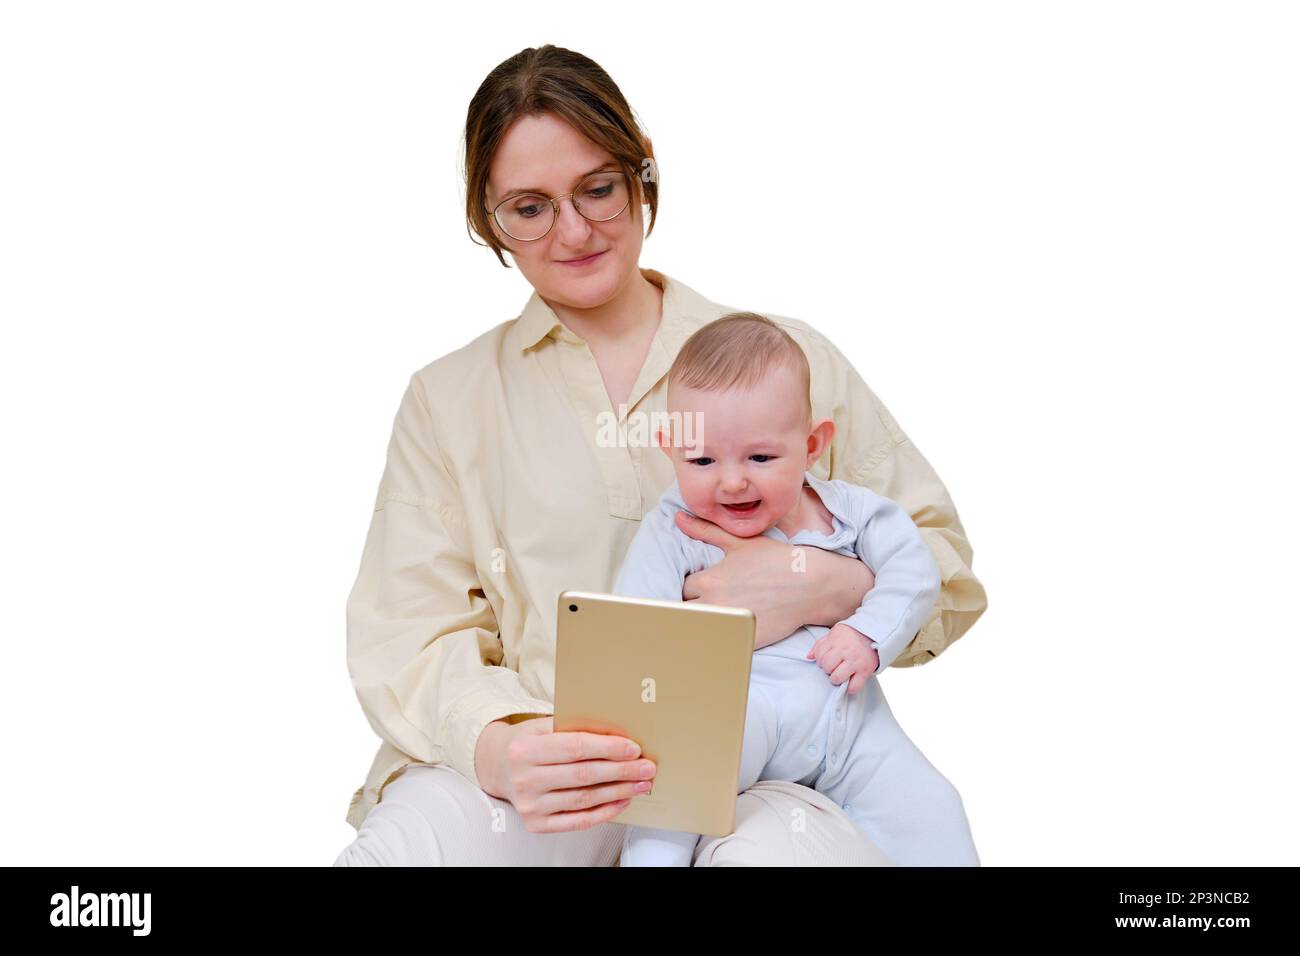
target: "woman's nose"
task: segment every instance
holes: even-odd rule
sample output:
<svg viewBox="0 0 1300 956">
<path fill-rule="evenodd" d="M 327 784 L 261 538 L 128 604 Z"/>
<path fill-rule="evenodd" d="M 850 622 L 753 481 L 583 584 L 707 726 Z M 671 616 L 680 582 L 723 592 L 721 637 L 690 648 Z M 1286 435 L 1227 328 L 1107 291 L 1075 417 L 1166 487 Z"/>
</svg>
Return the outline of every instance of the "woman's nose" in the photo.
<svg viewBox="0 0 1300 956">
<path fill-rule="evenodd" d="M 576 248 L 580 248 L 585 245 L 591 228 L 589 221 L 579 213 L 573 206 L 572 197 L 568 197 L 559 203 L 559 210 L 554 228 L 565 245 Z"/>
</svg>

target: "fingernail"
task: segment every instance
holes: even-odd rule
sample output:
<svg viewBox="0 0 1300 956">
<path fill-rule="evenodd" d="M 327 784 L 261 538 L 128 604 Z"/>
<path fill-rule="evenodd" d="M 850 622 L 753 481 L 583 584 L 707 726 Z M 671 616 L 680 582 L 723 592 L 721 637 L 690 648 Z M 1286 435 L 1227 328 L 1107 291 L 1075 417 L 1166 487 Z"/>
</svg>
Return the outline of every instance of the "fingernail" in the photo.
<svg viewBox="0 0 1300 956">
<path fill-rule="evenodd" d="M 626 748 L 625 752 L 628 757 L 635 757 L 639 752 L 639 746 L 633 743 L 629 743 Z"/>
</svg>

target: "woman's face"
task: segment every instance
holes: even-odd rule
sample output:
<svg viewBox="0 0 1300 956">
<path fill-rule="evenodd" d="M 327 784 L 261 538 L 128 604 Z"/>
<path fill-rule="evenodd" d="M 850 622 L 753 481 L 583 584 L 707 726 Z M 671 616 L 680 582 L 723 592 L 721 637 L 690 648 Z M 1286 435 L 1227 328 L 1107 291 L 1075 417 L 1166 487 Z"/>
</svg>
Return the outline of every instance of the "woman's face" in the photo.
<svg viewBox="0 0 1300 956">
<path fill-rule="evenodd" d="M 577 309 L 593 308 L 609 301 L 636 275 L 643 237 L 641 197 L 638 178 L 631 177 L 632 192 L 627 209 L 611 220 L 596 223 L 575 211 L 571 199 L 562 200 L 553 226 L 547 236 L 531 241 L 517 241 L 502 232 L 494 219 L 491 226 L 519 269 L 544 300 Z M 614 157 L 554 114 L 544 113 L 519 117 L 507 131 L 492 161 L 485 204 L 489 210 L 515 192 L 537 192 L 552 197 L 570 194 L 588 173 L 614 161 Z M 595 254 L 596 258 L 586 263 L 565 263 Z"/>
</svg>

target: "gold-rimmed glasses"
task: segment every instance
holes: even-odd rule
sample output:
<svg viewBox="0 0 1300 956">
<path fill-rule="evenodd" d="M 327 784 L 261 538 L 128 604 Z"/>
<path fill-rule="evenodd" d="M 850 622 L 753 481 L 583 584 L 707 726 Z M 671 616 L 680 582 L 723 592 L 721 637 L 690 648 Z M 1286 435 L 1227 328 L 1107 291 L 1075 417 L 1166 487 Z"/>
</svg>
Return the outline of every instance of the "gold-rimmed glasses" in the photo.
<svg viewBox="0 0 1300 956">
<path fill-rule="evenodd" d="M 506 235 L 518 241 L 535 241 L 547 235 L 558 217 L 560 203 L 565 199 L 571 199 L 575 210 L 586 219 L 596 222 L 610 221 L 620 215 L 629 206 L 631 190 L 628 174 L 623 169 L 603 169 L 590 174 L 582 179 L 573 192 L 559 197 L 551 197 L 535 192 L 526 192 L 508 197 L 492 208 L 492 215 L 498 226 Z"/>
</svg>

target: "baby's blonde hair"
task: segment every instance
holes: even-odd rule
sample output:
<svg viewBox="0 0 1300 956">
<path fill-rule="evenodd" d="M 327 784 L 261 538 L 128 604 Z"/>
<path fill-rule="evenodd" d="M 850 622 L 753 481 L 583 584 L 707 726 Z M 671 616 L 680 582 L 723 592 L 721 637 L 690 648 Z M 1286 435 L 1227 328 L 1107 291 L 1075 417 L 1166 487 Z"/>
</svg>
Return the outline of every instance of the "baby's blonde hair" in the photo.
<svg viewBox="0 0 1300 956">
<path fill-rule="evenodd" d="M 773 321 L 754 312 L 743 311 L 730 313 L 701 327 L 688 338 L 679 351 L 668 373 L 669 386 L 675 383 L 707 391 L 726 390 L 735 387 L 751 387 L 763 381 L 773 369 L 784 368 L 793 369 L 800 384 L 808 422 L 811 427 L 810 368 L 804 351 L 788 333 Z"/>
</svg>

